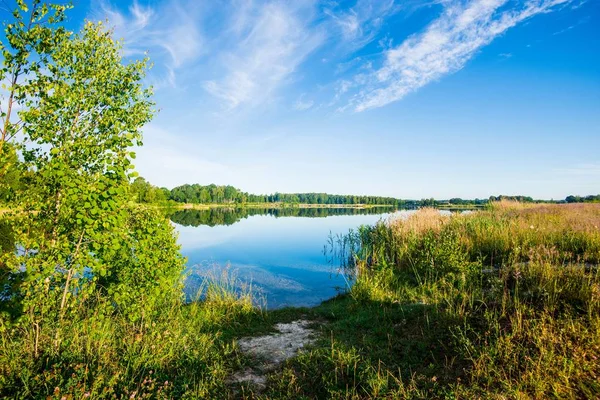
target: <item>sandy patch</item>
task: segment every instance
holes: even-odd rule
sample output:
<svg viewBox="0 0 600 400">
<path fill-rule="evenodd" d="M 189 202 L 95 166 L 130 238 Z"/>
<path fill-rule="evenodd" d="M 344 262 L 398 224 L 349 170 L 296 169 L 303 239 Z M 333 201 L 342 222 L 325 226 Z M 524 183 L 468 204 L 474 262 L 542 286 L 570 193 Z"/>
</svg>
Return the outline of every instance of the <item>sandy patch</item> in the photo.
<svg viewBox="0 0 600 400">
<path fill-rule="evenodd" d="M 274 326 L 280 332 L 264 336 L 243 338 L 238 341 L 239 348 L 242 352 L 257 358 L 257 365 L 251 368 L 248 368 L 233 375 L 230 380 L 233 383 L 248 383 L 252 384 L 259 390 L 264 390 L 266 382 L 266 373 L 272 371 L 278 367 L 288 359 L 296 355 L 302 348 L 315 342 L 315 334 L 313 330 L 309 328 L 310 322 L 303 320 L 299 320 L 286 324 L 282 323 Z"/>
</svg>

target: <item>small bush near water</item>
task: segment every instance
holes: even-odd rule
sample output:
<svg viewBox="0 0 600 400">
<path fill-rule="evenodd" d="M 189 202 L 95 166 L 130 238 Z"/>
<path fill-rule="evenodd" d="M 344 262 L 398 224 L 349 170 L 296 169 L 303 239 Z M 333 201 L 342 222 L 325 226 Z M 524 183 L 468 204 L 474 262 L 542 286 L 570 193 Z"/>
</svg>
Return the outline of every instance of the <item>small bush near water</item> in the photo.
<svg viewBox="0 0 600 400">
<path fill-rule="evenodd" d="M 442 216 L 435 210 L 422 210 L 407 218 L 397 218 L 350 234 L 345 240 L 359 244 L 353 265 L 357 279 L 350 293 L 325 303 L 313 310 L 314 317 L 328 321 L 322 329 L 325 337 L 320 346 L 290 362 L 281 375 L 274 376 L 266 398 L 420 398 L 469 399 L 474 398 L 521 399 L 572 398 L 583 399 L 600 397 L 600 278 L 598 270 L 600 259 L 600 207 L 593 205 L 524 205 L 516 203 L 497 203 L 487 210 L 467 215 Z"/>
</svg>

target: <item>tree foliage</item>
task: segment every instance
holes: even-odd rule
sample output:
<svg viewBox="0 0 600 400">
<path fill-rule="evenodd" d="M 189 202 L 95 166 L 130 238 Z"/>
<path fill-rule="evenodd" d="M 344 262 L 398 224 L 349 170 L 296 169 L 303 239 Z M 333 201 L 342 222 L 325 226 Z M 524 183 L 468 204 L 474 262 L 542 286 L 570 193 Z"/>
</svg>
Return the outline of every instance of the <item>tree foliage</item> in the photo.
<svg viewBox="0 0 600 400">
<path fill-rule="evenodd" d="M 514 201 L 528 203 L 532 203 L 536 201 L 531 197 L 529 196 L 519 196 L 521 195 L 514 196 L 500 195 L 498 196 L 490 196 L 489 201 L 491 202 L 507 200 L 510 201 Z"/>
<path fill-rule="evenodd" d="M 140 128 L 151 119 L 154 113 L 151 92 L 142 85 L 147 59 L 124 64 L 120 45 L 101 24 L 86 23 L 81 32 L 72 33 L 57 25 L 64 20 L 65 7 L 35 1 L 30 6 L 21 1 L 14 15 L 15 23 L 7 25 L 2 73 L 10 75 L 9 109 L 3 112 L 5 122 L 2 137 L 2 181 L 5 188 L 11 186 L 9 176 L 17 168 L 28 173 L 27 184 L 19 190 L 12 211 L 5 214 L 3 218 L 17 248 L 1 254 L 0 262 L 5 288 L 3 307 L 11 311 L 18 324 L 32 333 L 32 351 L 39 356 L 37 341 L 41 330 L 50 329 L 55 332 L 55 351 L 65 340 L 60 333 L 61 322 L 83 304 L 96 308 L 100 314 L 121 313 L 133 321 L 150 317 L 164 301 L 176 301 L 181 294 L 179 284 L 183 263 L 170 224 L 157 212 L 138 209 L 130 204 L 130 179 L 136 174 L 132 172 L 133 147 L 141 144 Z M 17 150 L 22 161 L 15 159 Z"/>
<path fill-rule="evenodd" d="M 566 197 L 565 202 L 568 203 L 600 203 L 600 194 L 598 195 L 578 196 L 570 195 Z"/>
<path fill-rule="evenodd" d="M 136 177 L 131 186 L 131 192 L 134 200 L 138 203 L 145 203 L 149 204 L 158 203 L 162 203 L 170 199 L 170 191 L 166 188 L 159 188 L 151 184 L 141 177 Z"/>
<path fill-rule="evenodd" d="M 347 205 L 363 204 L 370 205 L 397 205 L 400 200 L 390 197 L 353 195 L 338 195 L 323 193 L 276 193 L 268 195 L 257 195 L 244 192 L 230 185 L 224 186 L 220 186 L 213 184 L 204 186 L 197 184 L 186 184 L 173 188 L 170 192 L 169 198 L 177 202 L 184 203 L 204 204 L 213 203 L 275 203 L 298 204 Z"/>
</svg>

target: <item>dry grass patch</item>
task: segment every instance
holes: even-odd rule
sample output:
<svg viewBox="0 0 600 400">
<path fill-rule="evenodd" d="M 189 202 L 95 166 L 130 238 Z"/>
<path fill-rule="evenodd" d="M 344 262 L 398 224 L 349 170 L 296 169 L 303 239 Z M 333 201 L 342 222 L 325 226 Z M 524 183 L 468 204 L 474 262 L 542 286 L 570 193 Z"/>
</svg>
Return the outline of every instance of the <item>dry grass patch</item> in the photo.
<svg viewBox="0 0 600 400">
<path fill-rule="evenodd" d="M 394 233 L 399 235 L 412 234 L 420 234 L 432 230 L 438 232 L 449 219 L 449 215 L 442 215 L 438 209 L 428 207 L 420 209 L 416 212 L 407 216 L 405 215 L 393 215 L 388 222 L 389 226 L 393 229 Z"/>
</svg>

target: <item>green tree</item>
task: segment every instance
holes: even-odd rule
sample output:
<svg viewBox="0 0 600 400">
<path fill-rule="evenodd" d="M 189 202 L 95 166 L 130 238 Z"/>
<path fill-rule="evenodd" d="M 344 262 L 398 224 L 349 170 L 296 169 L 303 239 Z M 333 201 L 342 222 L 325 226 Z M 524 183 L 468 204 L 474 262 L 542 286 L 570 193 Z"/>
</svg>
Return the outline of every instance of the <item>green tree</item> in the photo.
<svg viewBox="0 0 600 400">
<path fill-rule="evenodd" d="M 170 196 L 170 191 L 165 188 L 159 188 L 151 184 L 141 177 L 136 177 L 131 186 L 131 190 L 134 200 L 139 203 L 146 203 L 150 204 L 155 203 L 161 203 L 168 200 Z"/>
<path fill-rule="evenodd" d="M 6 169 L 0 178 L 0 205 L 5 204 L 9 204 L 15 201 L 20 188 L 23 183 L 25 171 L 23 169 L 23 164 L 19 162 L 16 150 L 11 143 L 4 144 L 4 150 L 3 164 Z"/>
<path fill-rule="evenodd" d="M 14 14 L 16 23 L 8 25 L 3 71 L 17 71 L 14 76 L 27 76 L 12 81 L 13 101 L 19 104 L 18 120 L 12 121 L 7 112 L 3 141 L 19 129 L 22 139 L 19 146 L 26 168 L 34 172 L 19 203 L 20 212 L 12 212 L 7 219 L 20 250 L 2 253 L 0 262 L 8 270 L 15 284 L 10 297 L 22 310 L 18 322 L 32 341 L 31 349 L 38 357 L 40 337 L 53 332 L 55 350 L 60 349 L 63 339 L 60 334 L 62 321 L 85 304 L 105 313 L 119 311 L 134 321 L 156 312 L 159 303 L 178 299 L 181 292 L 178 284 L 183 264 L 171 228 L 164 218 L 154 212 L 134 209 L 128 206 L 130 180 L 132 173 L 133 146 L 141 144 L 140 128 L 153 116 L 152 92 L 141 85 L 147 65 L 147 59 L 124 65 L 120 44 L 113 41 L 111 33 L 98 24 L 86 23 L 81 33 L 73 34 L 55 26 L 63 17 L 64 7 L 47 5 L 35 0 L 30 8 L 22 1 Z M 42 56 L 35 58 L 5 56 L 36 48 Z M 24 21 L 36 21 L 42 29 L 30 28 Z M 47 15 L 54 9 L 54 16 L 44 25 L 40 24 Z"/>
<path fill-rule="evenodd" d="M 3 59 L 0 71 L 0 81 L 3 81 L 7 94 L 0 105 L 0 190 L 4 195 L 13 190 L 18 175 L 20 166 L 15 153 L 25 144 L 21 142 L 11 144 L 24 127 L 24 121 L 19 119 L 18 110 L 27 104 L 30 85 L 26 84 L 30 76 L 39 74 L 48 63 L 50 57 L 59 42 L 65 39 L 68 33 L 64 28 L 57 26 L 65 19 L 65 10 L 69 7 L 64 5 L 47 5 L 38 0 L 34 0 L 29 7 L 24 0 L 18 0 L 16 10 L 12 13 L 13 21 L 5 25 L 5 35 L 0 42 L 0 49 Z"/>
</svg>

